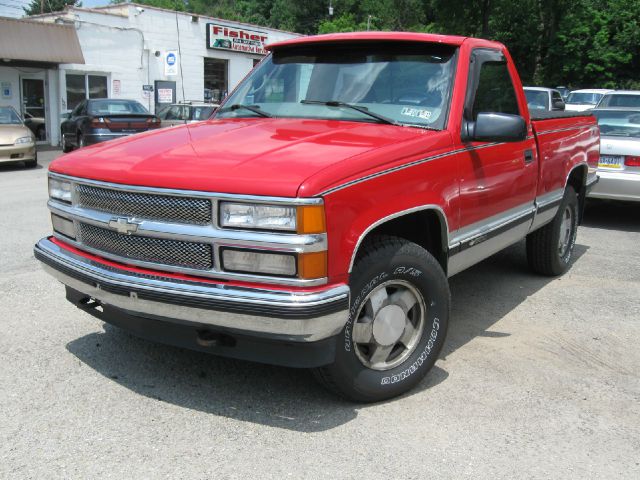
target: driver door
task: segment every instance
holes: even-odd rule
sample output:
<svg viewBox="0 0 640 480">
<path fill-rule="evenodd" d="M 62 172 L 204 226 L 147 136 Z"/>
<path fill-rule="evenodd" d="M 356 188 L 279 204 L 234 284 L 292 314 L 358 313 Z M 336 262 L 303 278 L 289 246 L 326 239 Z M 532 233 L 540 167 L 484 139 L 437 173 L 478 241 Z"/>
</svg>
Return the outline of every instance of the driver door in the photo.
<svg viewBox="0 0 640 480">
<path fill-rule="evenodd" d="M 537 151 L 530 124 L 525 140 L 510 142 L 461 142 L 459 148 L 467 150 L 460 156 L 460 228 L 452 239 L 453 253 L 450 269 L 455 273 L 501 250 L 507 246 L 525 237 L 533 218 L 538 172 Z M 523 95 L 517 96 L 515 85 L 521 88 L 518 82 L 513 82 L 517 75 L 501 51 L 483 48 L 474 50 L 472 54 L 464 112 L 465 122 L 474 122 L 479 112 L 502 113 L 524 116 L 528 122 L 526 102 Z"/>
</svg>

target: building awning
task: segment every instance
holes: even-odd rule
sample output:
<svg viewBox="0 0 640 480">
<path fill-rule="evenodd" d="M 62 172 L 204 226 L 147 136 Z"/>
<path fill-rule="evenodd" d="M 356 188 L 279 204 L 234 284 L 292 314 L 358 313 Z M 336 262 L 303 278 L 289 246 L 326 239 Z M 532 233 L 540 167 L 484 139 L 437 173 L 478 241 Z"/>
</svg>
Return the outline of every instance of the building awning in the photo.
<svg viewBox="0 0 640 480">
<path fill-rule="evenodd" d="M 54 64 L 70 63 L 81 64 L 85 63 L 74 26 L 55 24 L 5 18 L 0 17 L 0 67 L 5 62 L 20 62 Z"/>
</svg>

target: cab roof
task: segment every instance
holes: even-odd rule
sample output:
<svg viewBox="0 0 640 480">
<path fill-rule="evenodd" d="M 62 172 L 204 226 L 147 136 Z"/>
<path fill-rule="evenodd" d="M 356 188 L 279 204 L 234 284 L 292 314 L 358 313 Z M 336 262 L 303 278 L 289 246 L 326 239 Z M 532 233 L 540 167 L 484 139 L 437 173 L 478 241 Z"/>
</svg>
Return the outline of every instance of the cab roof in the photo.
<svg viewBox="0 0 640 480">
<path fill-rule="evenodd" d="M 359 32 L 339 33 L 300 37 L 286 40 L 268 45 L 265 48 L 270 51 L 278 48 L 298 45 L 319 44 L 338 43 L 356 41 L 390 41 L 413 42 L 438 43 L 447 45 L 458 46 L 462 45 L 465 41 L 472 40 L 484 46 L 491 46 L 499 48 L 503 45 L 496 42 L 460 36 L 418 33 L 410 32 L 391 32 L 370 31 L 366 32 Z"/>
</svg>

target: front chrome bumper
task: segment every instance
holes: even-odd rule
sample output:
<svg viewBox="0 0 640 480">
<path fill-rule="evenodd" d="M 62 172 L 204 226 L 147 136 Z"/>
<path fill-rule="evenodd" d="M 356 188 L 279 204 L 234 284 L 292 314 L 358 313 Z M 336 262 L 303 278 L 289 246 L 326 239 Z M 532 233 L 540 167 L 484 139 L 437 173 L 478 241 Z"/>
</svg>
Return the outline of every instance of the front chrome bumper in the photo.
<svg viewBox="0 0 640 480">
<path fill-rule="evenodd" d="M 39 241 L 34 248 L 34 255 L 43 265 L 45 270 L 68 287 L 106 305 L 114 307 L 138 316 L 179 322 L 186 322 L 232 330 L 248 335 L 295 342 L 314 342 L 334 336 L 340 332 L 348 319 L 349 289 L 347 285 L 332 286 L 320 291 L 309 292 L 290 290 L 273 290 L 258 288 L 244 288 L 214 283 L 186 281 L 166 277 L 135 273 L 105 265 L 74 253 L 45 238 Z"/>
<path fill-rule="evenodd" d="M 36 147 L 34 142 L 29 144 L 25 144 L 4 146 L 0 147 L 0 163 L 9 162 L 17 162 L 34 159 L 36 155 Z"/>
</svg>

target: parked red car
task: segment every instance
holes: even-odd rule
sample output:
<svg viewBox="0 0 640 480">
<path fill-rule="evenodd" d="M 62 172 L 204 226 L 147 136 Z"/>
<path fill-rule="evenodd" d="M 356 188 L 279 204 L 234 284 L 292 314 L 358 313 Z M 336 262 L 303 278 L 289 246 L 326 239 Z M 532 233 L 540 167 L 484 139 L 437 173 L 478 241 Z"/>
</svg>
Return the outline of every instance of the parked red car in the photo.
<svg viewBox="0 0 640 480">
<path fill-rule="evenodd" d="M 53 235 L 38 242 L 34 253 L 48 271 L 67 286 L 67 299 L 88 313 L 142 336 L 216 354 L 314 370 L 321 382 L 335 392 L 358 401 L 375 401 L 399 395 L 419 383 L 436 360 L 444 343 L 451 308 L 447 278 L 526 237 L 528 261 L 535 272 L 558 276 L 569 268 L 585 196 L 596 180 L 599 137 L 594 117 L 578 112 L 543 112 L 532 118 L 514 65 L 504 45 L 480 39 L 411 33 L 366 32 L 304 37 L 269 46 L 271 53 L 234 91 L 210 121 L 141 134 L 64 156 L 51 164 L 49 182 Z"/>
</svg>

